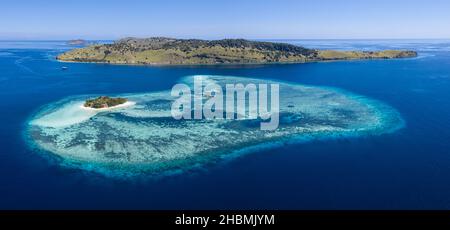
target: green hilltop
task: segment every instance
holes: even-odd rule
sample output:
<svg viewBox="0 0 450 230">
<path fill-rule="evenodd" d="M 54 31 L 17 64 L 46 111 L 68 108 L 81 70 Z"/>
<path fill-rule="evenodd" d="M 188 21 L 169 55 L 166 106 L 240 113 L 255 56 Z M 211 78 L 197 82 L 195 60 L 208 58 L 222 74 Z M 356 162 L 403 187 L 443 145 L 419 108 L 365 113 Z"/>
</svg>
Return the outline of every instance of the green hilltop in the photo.
<svg viewBox="0 0 450 230">
<path fill-rule="evenodd" d="M 290 44 L 255 41 L 240 39 L 206 40 L 190 39 L 179 39 L 160 37 L 154 37 L 145 39 L 131 38 L 127 38 L 116 41 L 112 44 L 94 45 L 83 48 L 71 50 L 58 56 L 57 59 L 61 61 L 74 62 L 90 62 L 120 64 L 170 65 L 215 64 L 253 64 L 276 63 L 301 63 L 315 61 L 340 60 L 369 59 L 384 59 L 414 57 L 418 54 L 413 51 L 391 50 L 368 52 L 370 51 L 348 51 L 316 50 Z"/>
</svg>

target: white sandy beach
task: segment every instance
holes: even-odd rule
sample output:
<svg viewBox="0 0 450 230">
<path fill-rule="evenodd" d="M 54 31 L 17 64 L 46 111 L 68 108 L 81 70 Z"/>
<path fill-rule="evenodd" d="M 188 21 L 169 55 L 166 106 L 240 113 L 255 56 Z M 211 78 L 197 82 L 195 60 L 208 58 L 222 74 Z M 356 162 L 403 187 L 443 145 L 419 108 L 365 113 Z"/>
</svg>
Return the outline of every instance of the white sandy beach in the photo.
<svg viewBox="0 0 450 230">
<path fill-rule="evenodd" d="M 83 122 L 89 119 L 94 116 L 98 113 L 117 109 L 124 108 L 135 105 L 136 103 L 131 101 L 115 106 L 107 108 L 102 108 L 98 109 L 85 107 L 83 101 L 78 101 L 65 105 L 61 108 L 50 113 L 45 115 L 38 119 L 33 121 L 32 124 L 39 125 L 45 127 L 50 127 L 57 128 L 64 127 L 75 124 Z"/>
</svg>

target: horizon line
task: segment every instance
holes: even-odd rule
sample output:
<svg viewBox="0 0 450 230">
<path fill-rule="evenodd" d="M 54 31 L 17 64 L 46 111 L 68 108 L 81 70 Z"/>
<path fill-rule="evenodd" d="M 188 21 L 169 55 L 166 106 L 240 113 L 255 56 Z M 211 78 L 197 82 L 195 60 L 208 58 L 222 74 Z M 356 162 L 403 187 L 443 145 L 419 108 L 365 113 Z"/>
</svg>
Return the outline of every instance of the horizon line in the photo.
<svg viewBox="0 0 450 230">
<path fill-rule="evenodd" d="M 285 41 L 296 40 L 450 40 L 450 38 L 247 38 L 243 37 L 239 38 L 238 37 L 230 38 L 225 37 L 223 38 L 215 38 L 211 39 L 205 38 L 184 38 L 165 36 L 151 36 L 147 37 L 131 36 L 124 36 L 126 37 L 119 38 L 113 39 L 115 38 L 102 39 L 82 38 L 60 39 L 56 39 L 34 38 L 12 38 L 4 39 L 0 38 L 0 42 L 15 41 L 67 41 L 74 40 L 97 41 L 116 41 L 125 38 L 141 38 L 141 39 L 157 37 L 161 37 L 177 39 L 188 39 L 209 40 L 237 39 L 254 40 L 256 41 L 261 40 Z"/>
</svg>

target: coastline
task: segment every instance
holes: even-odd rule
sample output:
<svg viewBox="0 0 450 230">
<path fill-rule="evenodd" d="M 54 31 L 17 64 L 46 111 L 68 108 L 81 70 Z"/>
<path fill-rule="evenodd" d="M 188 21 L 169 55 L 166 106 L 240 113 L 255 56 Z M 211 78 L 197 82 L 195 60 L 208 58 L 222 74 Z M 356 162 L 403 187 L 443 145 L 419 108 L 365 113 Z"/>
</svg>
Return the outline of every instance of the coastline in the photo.
<svg viewBox="0 0 450 230">
<path fill-rule="evenodd" d="M 293 65 L 297 64 L 320 63 L 340 62 L 351 61 L 366 61 L 389 60 L 396 60 L 411 59 L 419 57 L 418 52 L 417 55 L 412 57 L 408 57 L 404 58 L 405 57 L 391 58 L 366 58 L 344 59 L 317 60 L 298 61 L 292 62 L 280 62 L 250 63 L 209 63 L 187 64 L 169 64 L 147 63 L 115 63 L 111 62 L 89 61 L 80 61 L 62 60 L 55 57 L 56 61 L 63 63 L 69 63 L 92 64 L 103 64 L 107 65 L 128 66 L 141 66 L 164 67 L 172 67 L 203 66 L 247 66 L 270 65 Z"/>
<path fill-rule="evenodd" d="M 253 65 L 276 64 L 299 64 L 313 62 L 335 61 L 346 60 L 363 60 L 409 58 L 417 56 L 417 52 L 412 50 L 394 49 L 375 50 L 371 51 L 359 50 L 331 50 L 311 49 L 296 45 L 285 43 L 264 42 L 241 39 L 201 40 L 178 39 L 159 37 L 153 37 L 149 38 L 127 38 L 118 40 L 111 44 L 96 45 L 67 51 L 57 55 L 56 60 L 63 62 L 98 63 L 119 65 L 154 66 L 203 66 L 226 65 Z"/>
</svg>

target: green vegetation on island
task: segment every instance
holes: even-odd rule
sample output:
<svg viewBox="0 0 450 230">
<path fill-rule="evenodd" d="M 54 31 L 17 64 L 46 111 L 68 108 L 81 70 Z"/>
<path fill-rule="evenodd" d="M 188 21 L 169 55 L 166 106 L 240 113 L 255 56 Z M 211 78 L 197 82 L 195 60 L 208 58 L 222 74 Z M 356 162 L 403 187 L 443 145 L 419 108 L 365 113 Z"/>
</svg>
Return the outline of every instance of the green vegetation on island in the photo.
<svg viewBox="0 0 450 230">
<path fill-rule="evenodd" d="M 107 108 L 119 105 L 124 103 L 128 101 L 127 100 L 126 98 L 113 98 L 106 96 L 100 96 L 100 97 L 93 99 L 89 99 L 85 101 L 84 106 L 86 107 L 98 109 L 103 108 Z"/>
<path fill-rule="evenodd" d="M 253 64 L 276 63 L 299 63 L 319 61 L 338 60 L 375 59 L 384 59 L 414 57 L 418 54 L 414 51 L 391 50 L 379 51 L 341 51 L 308 49 L 303 47 L 284 43 L 279 43 L 252 41 L 241 39 L 208 40 L 186 39 L 178 39 L 158 37 L 144 39 L 132 38 L 127 38 L 116 41 L 112 44 L 94 45 L 83 48 L 71 50 L 58 56 L 57 59 L 61 61 L 76 62 L 92 62 L 118 64 L 138 64 L 171 65 L 210 64 Z"/>
</svg>

